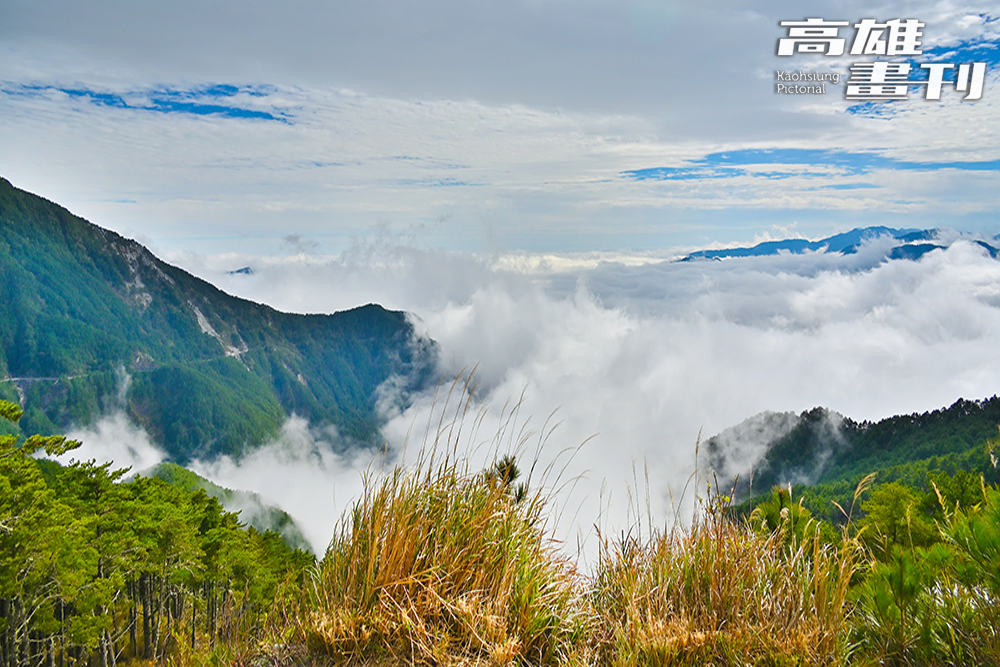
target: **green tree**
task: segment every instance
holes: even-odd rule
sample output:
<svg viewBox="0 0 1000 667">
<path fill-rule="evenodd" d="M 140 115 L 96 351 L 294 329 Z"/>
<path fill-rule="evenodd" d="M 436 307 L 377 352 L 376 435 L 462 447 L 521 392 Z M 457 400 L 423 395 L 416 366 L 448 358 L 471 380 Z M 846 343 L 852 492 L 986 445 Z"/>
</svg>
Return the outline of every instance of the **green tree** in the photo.
<svg viewBox="0 0 1000 667">
<path fill-rule="evenodd" d="M 935 491 L 931 497 L 938 506 L 935 510 L 943 510 L 944 514 L 949 514 L 959 509 L 969 509 L 981 504 L 984 500 L 985 487 L 982 475 L 959 469 L 954 475 L 949 475 L 943 471 L 932 471 L 927 474 L 928 485 Z"/>
<path fill-rule="evenodd" d="M 128 659 L 177 659 L 186 664 L 225 661 L 232 650 L 271 628 L 268 618 L 278 596 L 293 607 L 301 588 L 304 571 L 316 563 L 312 555 L 289 548 L 276 533 L 245 530 L 236 514 L 224 511 L 219 501 L 200 490 L 189 490 L 160 480 L 140 477 L 124 483 L 125 470 L 113 470 L 110 465 L 76 461 L 66 466 L 30 456 L 43 448 L 49 455 L 63 454 L 79 444 L 58 436 L 21 438 L 12 433 L 0 436 L 0 667 L 16 667 L 65 664 L 113 667 Z M 0 400 L 0 420 L 12 431 L 24 412 L 15 404 Z M 183 658 L 181 643 L 189 636 L 192 659 Z M 199 633 L 210 639 L 194 654 Z"/>
<path fill-rule="evenodd" d="M 766 532 L 782 532 L 786 542 L 802 542 L 805 538 L 815 535 L 818 530 L 824 542 L 834 542 L 836 535 L 832 528 L 813 518 L 811 511 L 804 506 L 802 496 L 794 502 L 791 488 L 774 486 L 766 500 L 757 505 L 751 513 L 749 519 L 752 525 Z"/>
<path fill-rule="evenodd" d="M 76 549 L 78 532 L 70 510 L 48 486 L 31 454 L 41 449 L 52 455 L 65 453 L 79 444 L 59 436 L 46 437 L 32 436 L 23 441 L 14 435 L 0 436 L 0 628 L 0 664 L 17 667 L 28 662 L 41 651 L 52 651 L 52 645 L 40 647 L 37 635 L 51 636 L 56 629 L 56 610 L 65 600 L 78 598 L 85 582 L 79 568 L 81 552 Z M 0 418 L 16 424 L 24 413 L 20 407 L 8 401 L 0 401 Z"/>
<path fill-rule="evenodd" d="M 488 485 L 502 485 L 510 496 L 518 503 L 522 502 L 527 496 L 528 488 L 526 483 L 514 483 L 521 477 L 521 471 L 517 465 L 515 456 L 507 454 L 494 462 L 492 466 L 483 472 Z"/>
<path fill-rule="evenodd" d="M 938 532 L 930 519 L 921 509 L 925 494 L 895 481 L 874 487 L 868 498 L 860 505 L 865 514 L 858 523 L 863 541 L 878 556 L 885 558 L 889 556 L 893 546 L 913 547 L 929 545 L 938 540 Z"/>
<path fill-rule="evenodd" d="M 948 543 L 954 546 L 960 557 L 956 563 L 964 582 L 971 586 L 985 586 L 995 598 L 1000 598 L 1000 490 L 994 487 L 989 487 L 984 490 L 984 501 L 980 506 L 957 510 L 949 514 L 942 529 L 943 536 Z"/>
</svg>

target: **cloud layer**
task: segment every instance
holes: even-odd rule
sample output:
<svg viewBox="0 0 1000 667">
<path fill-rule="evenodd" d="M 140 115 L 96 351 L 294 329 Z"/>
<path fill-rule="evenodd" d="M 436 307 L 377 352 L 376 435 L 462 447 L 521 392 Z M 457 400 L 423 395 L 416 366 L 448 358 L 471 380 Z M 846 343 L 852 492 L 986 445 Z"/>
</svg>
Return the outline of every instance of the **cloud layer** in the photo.
<svg viewBox="0 0 1000 667">
<path fill-rule="evenodd" d="M 474 369 L 476 386 L 459 445 L 479 467 L 511 446 L 540 469 L 553 468 L 536 482 L 559 488 L 560 529 L 570 545 L 591 540 L 596 521 L 618 530 L 645 514 L 647 471 L 649 503 L 655 523 L 672 521 L 675 510 L 687 512 L 696 491 L 690 487 L 698 442 L 764 410 L 797 412 L 822 405 L 858 420 L 939 408 L 961 397 L 982 398 L 995 394 L 1000 382 L 1000 264 L 973 242 L 954 237 L 948 249 L 932 251 L 918 261 L 884 261 L 886 245 L 878 239 L 854 255 L 810 254 L 680 263 L 643 258 L 595 263 L 592 257 L 563 257 L 563 271 L 524 258 L 479 258 L 373 242 L 332 258 L 186 257 L 182 265 L 218 281 L 225 289 L 289 310 L 326 312 L 373 300 L 414 313 L 422 330 L 440 343 L 443 380 Z M 436 396 L 426 395 L 384 429 L 391 453 L 413 462 L 429 425 L 432 435 L 444 409 L 444 388 Z M 309 494 L 310 480 L 338 477 L 354 463 L 326 461 L 290 485 L 312 498 L 327 498 L 328 491 Z M 264 482 L 235 466 L 204 470 L 235 486 Z M 284 467 L 295 480 L 299 467 L 262 453 L 261 475 Z M 252 276 L 225 274 L 229 266 L 251 264 Z M 315 540 L 328 516 L 308 526 Z M 508 269 L 514 265 L 536 267 L 532 273 Z"/>
</svg>

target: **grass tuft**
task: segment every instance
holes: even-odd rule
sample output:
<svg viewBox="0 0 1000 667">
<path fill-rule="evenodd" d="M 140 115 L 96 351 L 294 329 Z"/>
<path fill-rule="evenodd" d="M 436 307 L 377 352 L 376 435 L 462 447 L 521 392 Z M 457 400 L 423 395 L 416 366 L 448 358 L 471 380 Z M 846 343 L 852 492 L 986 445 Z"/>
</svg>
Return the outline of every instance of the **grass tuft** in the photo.
<svg viewBox="0 0 1000 667">
<path fill-rule="evenodd" d="M 473 473 L 452 454 L 435 463 L 432 455 L 414 469 L 398 468 L 382 479 L 367 475 L 361 498 L 342 519 L 317 574 L 304 630 L 310 649 L 352 662 L 404 662 L 408 664 L 558 664 L 571 654 L 585 630 L 587 618 L 579 601 L 581 586 L 574 564 L 561 555 L 546 529 L 544 495 L 513 486 L 510 474 Z M 511 464 L 505 458 L 495 470 Z"/>
</svg>

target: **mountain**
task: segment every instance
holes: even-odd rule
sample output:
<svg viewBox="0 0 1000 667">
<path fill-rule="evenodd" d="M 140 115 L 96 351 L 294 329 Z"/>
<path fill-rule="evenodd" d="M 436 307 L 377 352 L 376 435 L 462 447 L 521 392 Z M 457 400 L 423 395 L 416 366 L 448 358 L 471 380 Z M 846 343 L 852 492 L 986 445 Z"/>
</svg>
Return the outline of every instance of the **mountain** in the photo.
<svg viewBox="0 0 1000 667">
<path fill-rule="evenodd" d="M 855 487 L 862 477 L 872 472 L 878 473 L 880 481 L 900 480 L 915 486 L 924 485 L 927 472 L 942 470 L 951 474 L 961 469 L 984 474 L 988 482 L 1000 481 L 994 459 L 997 454 L 990 449 L 997 440 L 1000 421 L 1000 398 L 995 396 L 984 400 L 958 400 L 949 407 L 923 413 L 895 416 L 875 422 L 857 422 L 825 408 L 816 408 L 800 413 L 762 413 L 707 440 L 704 446 L 708 468 L 714 472 L 724 486 L 738 477 L 736 492 L 738 499 L 768 491 L 772 486 L 807 485 L 814 487 L 814 494 L 828 494 L 842 504 L 845 498 L 848 504 Z"/>
<path fill-rule="evenodd" d="M 715 260 L 743 257 L 754 257 L 774 255 L 784 252 L 794 254 L 801 254 L 807 252 L 818 252 L 848 254 L 855 254 L 862 244 L 881 237 L 892 238 L 896 243 L 887 253 L 887 259 L 901 259 L 916 260 L 932 250 L 945 248 L 940 242 L 933 242 L 938 236 L 938 230 L 897 229 L 879 226 L 864 228 L 859 228 L 817 241 L 809 241 L 805 239 L 791 239 L 765 242 L 749 247 L 697 251 L 686 256 L 678 261 Z M 990 253 L 993 258 L 997 257 L 998 249 L 982 240 L 976 242 Z"/>
<path fill-rule="evenodd" d="M 800 414 L 767 412 L 757 415 L 708 439 L 704 444 L 708 466 L 725 484 L 734 483 L 738 495 L 745 495 L 750 489 L 767 490 L 772 486 L 815 482 L 830 462 L 833 454 L 847 448 L 849 444 L 844 435 L 845 417 L 824 408 L 815 408 Z"/>
<path fill-rule="evenodd" d="M 210 284 L 156 258 L 143 245 L 85 221 L 53 203 L 0 181 L 0 398 L 19 401 L 27 412 L 19 425 L 27 433 L 58 433 L 73 425 L 86 425 L 101 415 L 121 409 L 177 462 L 239 454 L 268 440 L 292 412 L 307 418 L 313 426 L 336 429 L 345 446 L 379 444 L 380 403 L 405 404 L 409 395 L 429 383 L 437 349 L 432 341 L 417 336 L 406 315 L 371 304 L 348 311 L 325 315 L 294 315 L 227 295 Z"/>
</svg>

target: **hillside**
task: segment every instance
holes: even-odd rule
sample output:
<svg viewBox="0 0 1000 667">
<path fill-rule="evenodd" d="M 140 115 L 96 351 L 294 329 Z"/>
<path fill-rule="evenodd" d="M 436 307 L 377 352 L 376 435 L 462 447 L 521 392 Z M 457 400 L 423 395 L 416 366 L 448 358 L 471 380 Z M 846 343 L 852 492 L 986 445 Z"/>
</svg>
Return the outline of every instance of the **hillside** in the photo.
<svg viewBox="0 0 1000 667">
<path fill-rule="evenodd" d="M 172 463 L 164 462 L 140 473 L 142 476 L 160 479 L 189 493 L 193 493 L 202 490 L 209 496 L 218 500 L 224 510 L 238 515 L 242 523 L 253 528 L 262 533 L 271 532 L 278 534 L 289 548 L 311 553 L 312 548 L 294 520 L 288 513 L 274 506 L 266 504 L 257 493 L 221 487 L 187 469 Z"/>
<path fill-rule="evenodd" d="M 875 422 L 857 422 L 825 408 L 815 408 L 797 415 L 793 413 L 762 413 L 705 441 L 707 465 L 727 485 L 738 476 L 737 497 L 745 500 L 751 493 L 760 494 L 777 485 L 808 487 L 807 504 L 814 513 L 829 519 L 838 519 L 830 500 L 849 505 L 856 485 L 867 473 L 877 473 L 879 482 L 898 481 L 917 487 L 925 486 L 928 472 L 944 471 L 949 474 L 964 470 L 983 475 L 987 483 L 997 483 L 1000 478 L 991 458 L 991 448 L 998 436 L 1000 421 L 1000 398 L 995 396 L 984 400 L 959 399 L 949 407 L 921 413 L 894 416 Z"/>
<path fill-rule="evenodd" d="M 119 409 L 144 428 L 175 462 L 183 463 L 196 457 L 235 456 L 273 436 L 289 414 L 303 415 L 316 427 L 335 427 L 345 446 L 377 444 L 380 416 L 376 406 L 382 385 L 394 387 L 391 399 L 401 402 L 429 381 L 435 353 L 434 342 L 417 337 L 405 314 L 370 305 L 330 315 L 293 315 L 229 295 L 178 268 L 161 261 L 141 245 L 71 214 L 66 209 L 0 180 L 0 312 L 0 398 L 18 401 L 27 411 L 19 426 L 26 432 L 56 433 Z"/>
</svg>

